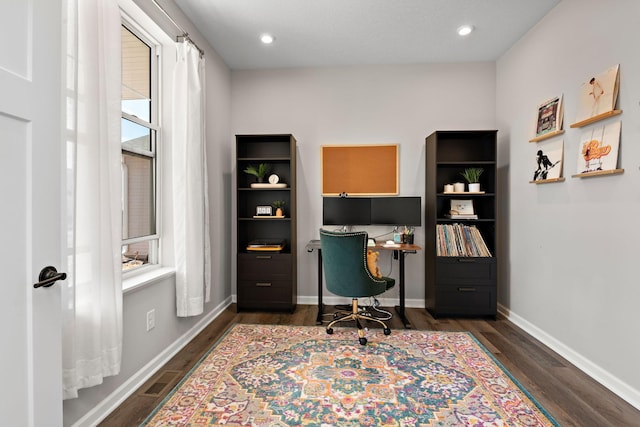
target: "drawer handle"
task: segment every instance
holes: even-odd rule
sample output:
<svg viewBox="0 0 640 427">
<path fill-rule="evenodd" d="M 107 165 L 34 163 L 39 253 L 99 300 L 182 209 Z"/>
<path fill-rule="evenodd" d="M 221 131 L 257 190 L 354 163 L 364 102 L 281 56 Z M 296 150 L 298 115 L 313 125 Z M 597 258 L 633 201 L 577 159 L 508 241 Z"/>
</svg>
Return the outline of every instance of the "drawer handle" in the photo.
<svg viewBox="0 0 640 427">
<path fill-rule="evenodd" d="M 273 257 L 266 255 L 260 255 L 255 257 L 257 258 L 255 259 L 270 259 Z"/>
<path fill-rule="evenodd" d="M 457 258 L 458 262 L 465 263 L 474 263 L 477 261 L 474 258 L 470 257 L 466 257 L 462 258 Z"/>
<path fill-rule="evenodd" d="M 257 282 L 256 285 L 258 287 L 270 287 L 272 284 L 269 282 Z"/>
<path fill-rule="evenodd" d="M 458 290 L 460 292 L 475 292 L 476 290 L 476 288 L 472 287 L 459 287 Z"/>
</svg>

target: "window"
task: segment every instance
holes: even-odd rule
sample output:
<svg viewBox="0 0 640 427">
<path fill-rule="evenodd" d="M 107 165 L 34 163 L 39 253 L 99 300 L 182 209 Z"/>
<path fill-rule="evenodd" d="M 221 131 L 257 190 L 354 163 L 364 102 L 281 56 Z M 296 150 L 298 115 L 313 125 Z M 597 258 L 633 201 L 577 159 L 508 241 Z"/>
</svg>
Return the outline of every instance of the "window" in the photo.
<svg viewBox="0 0 640 427">
<path fill-rule="evenodd" d="M 122 80 L 121 103 L 122 114 L 121 123 L 122 177 L 122 269 L 126 271 L 139 268 L 144 265 L 157 264 L 159 243 L 158 218 L 157 152 L 159 129 L 158 125 L 157 86 L 158 64 L 159 60 L 154 43 L 144 38 L 141 33 L 125 23 L 122 26 Z"/>
</svg>

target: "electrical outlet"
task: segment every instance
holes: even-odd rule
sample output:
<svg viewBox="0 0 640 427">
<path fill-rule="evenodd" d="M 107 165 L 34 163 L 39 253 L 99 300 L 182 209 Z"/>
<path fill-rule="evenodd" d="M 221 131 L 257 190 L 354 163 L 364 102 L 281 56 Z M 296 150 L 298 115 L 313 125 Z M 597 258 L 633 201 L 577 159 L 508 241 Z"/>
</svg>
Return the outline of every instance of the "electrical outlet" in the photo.
<svg viewBox="0 0 640 427">
<path fill-rule="evenodd" d="M 146 321 L 147 331 L 149 331 L 155 327 L 155 309 L 151 309 L 153 310 L 148 311 L 146 315 Z"/>
</svg>

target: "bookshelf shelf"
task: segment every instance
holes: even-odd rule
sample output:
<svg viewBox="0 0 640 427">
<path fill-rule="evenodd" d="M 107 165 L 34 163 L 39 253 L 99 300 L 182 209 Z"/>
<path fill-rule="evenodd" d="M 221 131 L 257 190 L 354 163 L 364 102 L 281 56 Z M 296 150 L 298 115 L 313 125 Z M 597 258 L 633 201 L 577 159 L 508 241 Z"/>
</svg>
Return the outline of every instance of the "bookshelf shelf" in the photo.
<svg viewBox="0 0 640 427">
<path fill-rule="evenodd" d="M 496 255 L 497 201 L 497 131 L 493 130 L 467 131 L 437 131 L 426 138 L 425 232 L 425 286 L 425 308 L 434 316 L 497 316 L 497 259 Z M 464 192 L 452 193 L 442 191 L 444 185 L 461 181 L 460 172 L 469 167 L 479 167 L 485 169 L 480 178 L 481 191 L 477 193 Z M 477 214 L 478 219 L 455 219 L 445 217 L 451 209 L 451 201 L 456 199 L 471 200 L 473 207 L 473 214 Z"/>
</svg>

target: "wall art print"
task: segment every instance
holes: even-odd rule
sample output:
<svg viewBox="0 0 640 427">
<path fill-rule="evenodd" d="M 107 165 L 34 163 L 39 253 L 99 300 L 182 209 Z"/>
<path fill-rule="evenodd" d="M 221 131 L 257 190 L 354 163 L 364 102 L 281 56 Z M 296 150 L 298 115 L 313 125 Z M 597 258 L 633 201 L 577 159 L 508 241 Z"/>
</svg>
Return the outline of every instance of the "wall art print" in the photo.
<svg viewBox="0 0 640 427">
<path fill-rule="evenodd" d="M 618 64 L 591 78 L 582 84 L 580 91 L 580 96 L 576 121 L 580 122 L 614 110 L 616 103 L 618 93 L 619 81 L 619 64 Z"/>
<path fill-rule="evenodd" d="M 538 137 L 549 133 L 558 131 L 562 129 L 563 113 L 562 96 L 558 96 L 546 101 L 538 106 L 538 112 L 536 126 L 536 137 Z"/>
<path fill-rule="evenodd" d="M 577 170 L 578 174 L 600 171 L 613 170 L 617 168 L 617 163 L 619 142 L 621 127 L 621 122 L 619 121 L 614 123 L 603 126 L 594 127 L 586 131 L 582 135 L 578 151 Z"/>
<path fill-rule="evenodd" d="M 562 177 L 563 165 L 563 150 L 564 140 L 558 140 L 541 143 L 536 146 L 536 151 L 532 181 L 541 181 L 551 179 L 556 179 Z"/>
</svg>

